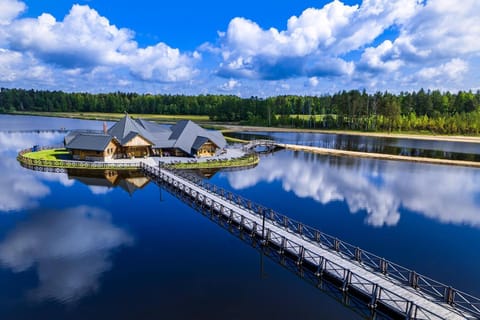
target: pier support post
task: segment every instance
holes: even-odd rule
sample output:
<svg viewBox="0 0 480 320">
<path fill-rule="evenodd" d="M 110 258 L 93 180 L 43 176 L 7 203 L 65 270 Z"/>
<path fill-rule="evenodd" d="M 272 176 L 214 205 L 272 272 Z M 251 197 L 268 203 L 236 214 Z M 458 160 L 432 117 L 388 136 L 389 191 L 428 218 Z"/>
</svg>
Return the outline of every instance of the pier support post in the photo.
<svg viewBox="0 0 480 320">
<path fill-rule="evenodd" d="M 386 275 L 387 273 L 388 267 L 388 263 L 383 257 L 380 261 L 380 269 L 382 273 L 382 274 Z"/>
<path fill-rule="evenodd" d="M 340 242 L 336 237 L 334 240 L 334 244 L 333 249 L 338 252 L 340 251 Z"/>
<path fill-rule="evenodd" d="M 304 258 L 305 254 L 305 248 L 302 246 L 300 246 L 299 251 L 297 263 L 298 266 L 302 265 L 303 263 Z"/>
<path fill-rule="evenodd" d="M 256 236 L 257 228 L 257 223 L 255 222 L 253 222 L 253 224 L 251 232 L 251 237 L 255 237 Z"/>
<path fill-rule="evenodd" d="M 411 319 L 416 319 L 417 317 L 416 315 L 417 311 L 417 307 L 413 302 L 409 301 L 407 304 L 406 317 L 406 319 L 410 320 Z"/>
<path fill-rule="evenodd" d="M 419 276 L 418 275 L 415 271 L 411 271 L 410 274 L 410 286 L 415 289 L 419 288 L 418 287 L 418 280 Z"/>
<path fill-rule="evenodd" d="M 454 304 L 455 296 L 455 290 L 451 287 L 447 287 L 449 288 L 445 288 L 445 292 L 444 297 L 445 302 L 449 304 L 449 305 L 453 305 Z"/>
<path fill-rule="evenodd" d="M 282 236 L 281 239 L 280 247 L 279 252 L 279 254 L 283 255 L 286 247 L 286 240 L 285 236 Z"/>
<path fill-rule="evenodd" d="M 358 246 L 355 250 L 355 260 L 360 263 L 362 262 L 362 251 Z"/>
<path fill-rule="evenodd" d="M 325 259 L 324 257 L 320 257 L 319 264 L 318 263 L 317 269 L 315 273 L 315 276 L 320 277 L 322 276 L 325 268 Z"/>
<path fill-rule="evenodd" d="M 372 288 L 371 298 L 370 301 L 368 305 L 369 308 L 373 309 L 377 308 L 377 304 L 378 300 L 380 297 L 381 288 L 377 285 L 379 284 L 374 284 Z"/>
<path fill-rule="evenodd" d="M 346 272 L 345 276 L 343 280 L 342 289 L 343 292 L 346 292 L 351 283 L 352 273 L 350 270 L 346 270 Z"/>
</svg>

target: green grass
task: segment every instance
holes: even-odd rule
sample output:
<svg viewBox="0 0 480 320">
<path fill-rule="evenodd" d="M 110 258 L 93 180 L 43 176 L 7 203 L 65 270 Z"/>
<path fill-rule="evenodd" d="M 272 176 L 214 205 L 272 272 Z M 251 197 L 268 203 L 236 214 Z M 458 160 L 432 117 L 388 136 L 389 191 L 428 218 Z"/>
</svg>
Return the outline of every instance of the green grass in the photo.
<svg viewBox="0 0 480 320">
<path fill-rule="evenodd" d="M 70 160 L 71 158 L 70 154 L 67 149 L 62 148 L 60 149 L 51 149 L 32 152 L 27 153 L 23 155 L 25 157 L 34 160 Z"/>
<path fill-rule="evenodd" d="M 251 155 L 244 157 L 235 159 L 227 160 L 216 160 L 207 162 L 185 163 L 179 163 L 167 166 L 168 167 L 172 167 L 176 169 L 197 169 L 220 168 L 225 168 L 242 167 L 259 164 L 259 157 L 255 155 Z"/>
</svg>

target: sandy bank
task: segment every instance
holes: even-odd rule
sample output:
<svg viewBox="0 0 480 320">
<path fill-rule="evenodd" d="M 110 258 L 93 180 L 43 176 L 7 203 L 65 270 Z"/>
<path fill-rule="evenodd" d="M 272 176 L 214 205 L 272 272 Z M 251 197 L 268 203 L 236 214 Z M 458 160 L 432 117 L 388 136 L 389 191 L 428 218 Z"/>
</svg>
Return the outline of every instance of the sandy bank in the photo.
<svg viewBox="0 0 480 320">
<path fill-rule="evenodd" d="M 352 151 L 334 149 L 330 149 L 318 147 L 304 146 L 300 145 L 288 144 L 277 144 L 280 146 L 290 150 L 301 151 L 326 155 L 339 156 L 358 157 L 375 159 L 386 160 L 407 161 L 421 163 L 448 165 L 475 167 L 480 168 L 480 162 L 465 161 L 461 160 L 438 159 L 434 158 L 416 157 L 397 155 L 383 154 Z"/>
</svg>

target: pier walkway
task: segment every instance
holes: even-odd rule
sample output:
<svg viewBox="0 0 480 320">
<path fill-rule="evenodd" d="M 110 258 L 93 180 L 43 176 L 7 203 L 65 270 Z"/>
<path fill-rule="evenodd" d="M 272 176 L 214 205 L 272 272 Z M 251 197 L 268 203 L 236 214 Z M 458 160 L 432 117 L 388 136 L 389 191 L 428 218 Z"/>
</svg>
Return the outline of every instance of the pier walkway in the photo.
<svg viewBox="0 0 480 320">
<path fill-rule="evenodd" d="M 200 205 L 226 218 L 229 223 L 262 240 L 263 245 L 276 249 L 279 253 L 295 260 L 297 265 L 312 270 L 319 279 L 327 278 L 336 282 L 343 291 L 352 292 L 363 298 L 370 308 L 385 311 L 406 319 L 480 319 L 480 299 L 474 297 L 445 285 L 337 239 L 279 214 L 223 189 L 210 184 L 201 179 L 158 168 L 143 162 L 140 165 L 142 171 L 152 179 L 163 183 L 189 197 Z"/>
</svg>

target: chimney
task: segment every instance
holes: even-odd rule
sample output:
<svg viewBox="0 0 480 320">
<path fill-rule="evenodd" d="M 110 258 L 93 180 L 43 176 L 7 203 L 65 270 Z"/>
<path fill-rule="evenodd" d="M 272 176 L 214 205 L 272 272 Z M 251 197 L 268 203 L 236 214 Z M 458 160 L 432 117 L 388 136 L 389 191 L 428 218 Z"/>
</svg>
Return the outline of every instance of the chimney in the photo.
<svg viewBox="0 0 480 320">
<path fill-rule="evenodd" d="M 107 125 L 105 121 L 103 123 L 103 130 L 104 134 L 107 134 Z"/>
</svg>

